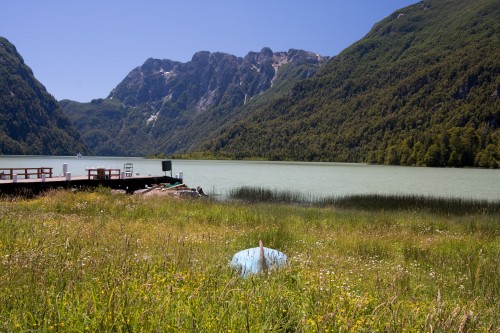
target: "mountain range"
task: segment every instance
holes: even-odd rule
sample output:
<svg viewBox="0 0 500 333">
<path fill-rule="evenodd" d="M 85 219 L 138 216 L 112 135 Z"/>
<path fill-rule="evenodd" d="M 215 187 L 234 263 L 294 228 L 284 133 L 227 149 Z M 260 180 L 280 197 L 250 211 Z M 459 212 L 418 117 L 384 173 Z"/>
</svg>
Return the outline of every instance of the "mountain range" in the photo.
<svg viewBox="0 0 500 333">
<path fill-rule="evenodd" d="M 500 3 L 495 0 L 425 0 L 397 11 L 373 26 L 366 36 L 332 58 L 301 50 L 274 52 L 268 48 L 239 57 L 224 53 L 198 52 L 187 62 L 150 58 L 142 65 L 132 70 L 107 96 L 84 104 L 64 99 L 58 103 L 89 149 L 97 155 L 143 156 L 150 154 L 164 154 L 176 157 L 355 162 L 401 165 L 500 167 Z M 4 116 L 0 123 L 4 131 L 8 122 Z M 6 145 L 14 147 L 18 140 L 14 139 Z"/>
<path fill-rule="evenodd" d="M 132 70 L 105 99 L 98 99 L 88 103 L 79 103 L 66 100 L 60 102 L 64 110 L 81 133 L 85 141 L 96 154 L 105 155 L 141 155 L 164 153 L 169 154 L 189 151 L 212 136 L 224 124 L 239 118 L 253 106 L 262 101 L 269 95 L 278 96 L 289 90 L 294 83 L 313 75 L 327 59 L 311 52 L 296 50 L 274 53 L 270 48 L 264 48 L 259 52 L 250 52 L 244 58 L 224 53 L 213 53 L 204 51 L 196 53 L 189 62 L 183 63 L 170 60 L 149 59 L 142 65 Z"/>
</svg>

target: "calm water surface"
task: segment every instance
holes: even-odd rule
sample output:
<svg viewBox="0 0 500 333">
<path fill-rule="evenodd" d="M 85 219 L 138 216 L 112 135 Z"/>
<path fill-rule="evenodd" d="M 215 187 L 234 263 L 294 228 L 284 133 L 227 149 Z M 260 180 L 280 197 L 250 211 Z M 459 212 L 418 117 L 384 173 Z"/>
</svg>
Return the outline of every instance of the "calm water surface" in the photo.
<svg viewBox="0 0 500 333">
<path fill-rule="evenodd" d="M 278 162 L 174 160 L 173 165 L 173 174 L 183 171 L 185 184 L 192 187 L 200 186 L 210 195 L 225 196 L 231 189 L 241 186 L 260 186 L 272 189 L 297 191 L 316 197 L 356 194 L 411 194 L 496 200 L 500 200 L 500 170 L 440 168 L 406 167 L 337 163 Z M 0 156 L 0 168 L 53 167 L 55 176 L 62 174 L 62 165 L 68 163 L 68 170 L 74 175 L 86 175 L 85 169 L 101 167 L 123 169 L 123 163 L 133 163 L 134 174 L 147 175 L 163 175 L 161 160 L 154 160 L 139 158 L 115 157 L 84 157 L 79 159 L 74 157 L 19 156 Z"/>
</svg>

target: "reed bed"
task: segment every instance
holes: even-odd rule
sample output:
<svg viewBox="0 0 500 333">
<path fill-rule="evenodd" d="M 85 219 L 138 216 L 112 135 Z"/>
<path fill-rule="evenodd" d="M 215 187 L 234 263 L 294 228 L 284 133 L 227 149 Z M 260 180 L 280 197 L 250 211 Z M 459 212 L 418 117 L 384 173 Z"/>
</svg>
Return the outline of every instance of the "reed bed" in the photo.
<svg viewBox="0 0 500 333">
<path fill-rule="evenodd" d="M 474 199 L 469 199 L 450 197 L 446 198 L 442 197 L 402 194 L 387 195 L 385 194 L 365 194 L 329 197 L 320 197 L 305 193 L 283 190 L 278 190 L 259 187 L 244 186 L 229 191 L 229 198 L 249 203 L 282 203 L 317 206 L 321 207 L 332 206 L 339 208 L 370 210 L 388 210 L 392 211 L 405 210 L 409 211 L 414 210 L 425 210 L 433 213 L 461 215 L 468 214 L 500 214 L 500 201 L 493 201 Z"/>
<path fill-rule="evenodd" d="M 244 186 L 229 190 L 229 198 L 246 202 L 255 203 L 263 202 L 268 203 L 282 203 L 305 204 L 309 204 L 317 201 L 318 200 L 311 195 L 307 195 L 303 193 L 295 191 L 279 190 L 256 186 Z"/>
<path fill-rule="evenodd" d="M 408 211 L 371 211 L 343 208 L 272 204 L 248 204 L 167 198 L 118 195 L 103 191 L 71 193 L 64 191 L 55 191 L 34 199 L 1 199 L 0 204 L 0 332 L 362 332 L 499 332 L 500 270 L 500 218 L 498 214 L 441 215 L 424 210 Z M 290 262 L 285 269 L 243 279 L 230 269 L 229 262 L 233 254 L 242 249 L 257 246 L 260 238 L 266 246 L 285 252 Z"/>
</svg>

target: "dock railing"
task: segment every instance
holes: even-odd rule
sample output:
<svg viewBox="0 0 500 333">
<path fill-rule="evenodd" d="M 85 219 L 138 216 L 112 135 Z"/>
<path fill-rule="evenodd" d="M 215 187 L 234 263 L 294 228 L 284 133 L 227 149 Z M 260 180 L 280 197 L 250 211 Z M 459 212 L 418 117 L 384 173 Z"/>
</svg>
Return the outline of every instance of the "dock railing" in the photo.
<svg viewBox="0 0 500 333">
<path fill-rule="evenodd" d="M 104 180 L 116 178 L 119 179 L 121 170 L 119 169 L 110 169 L 100 168 L 97 168 L 93 169 L 86 169 L 88 174 L 88 178 L 89 180 L 93 179 L 100 180 Z"/>
<path fill-rule="evenodd" d="M 53 172 L 53 168 L 49 167 L 41 167 L 37 168 L 0 168 L 0 180 L 12 180 L 16 174 L 18 178 L 19 177 L 23 177 L 26 179 L 30 179 L 32 175 L 37 177 L 35 178 L 42 178 L 42 174 L 49 178 L 52 178 Z"/>
</svg>

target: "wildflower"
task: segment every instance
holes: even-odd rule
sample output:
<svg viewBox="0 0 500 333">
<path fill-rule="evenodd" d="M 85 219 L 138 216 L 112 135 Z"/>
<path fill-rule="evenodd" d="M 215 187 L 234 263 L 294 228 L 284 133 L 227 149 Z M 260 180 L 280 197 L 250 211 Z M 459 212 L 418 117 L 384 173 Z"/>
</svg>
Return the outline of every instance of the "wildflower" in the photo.
<svg viewBox="0 0 500 333">
<path fill-rule="evenodd" d="M 312 318 L 308 318 L 306 321 L 306 323 L 312 326 L 316 326 L 317 325 L 316 323 Z"/>
</svg>

